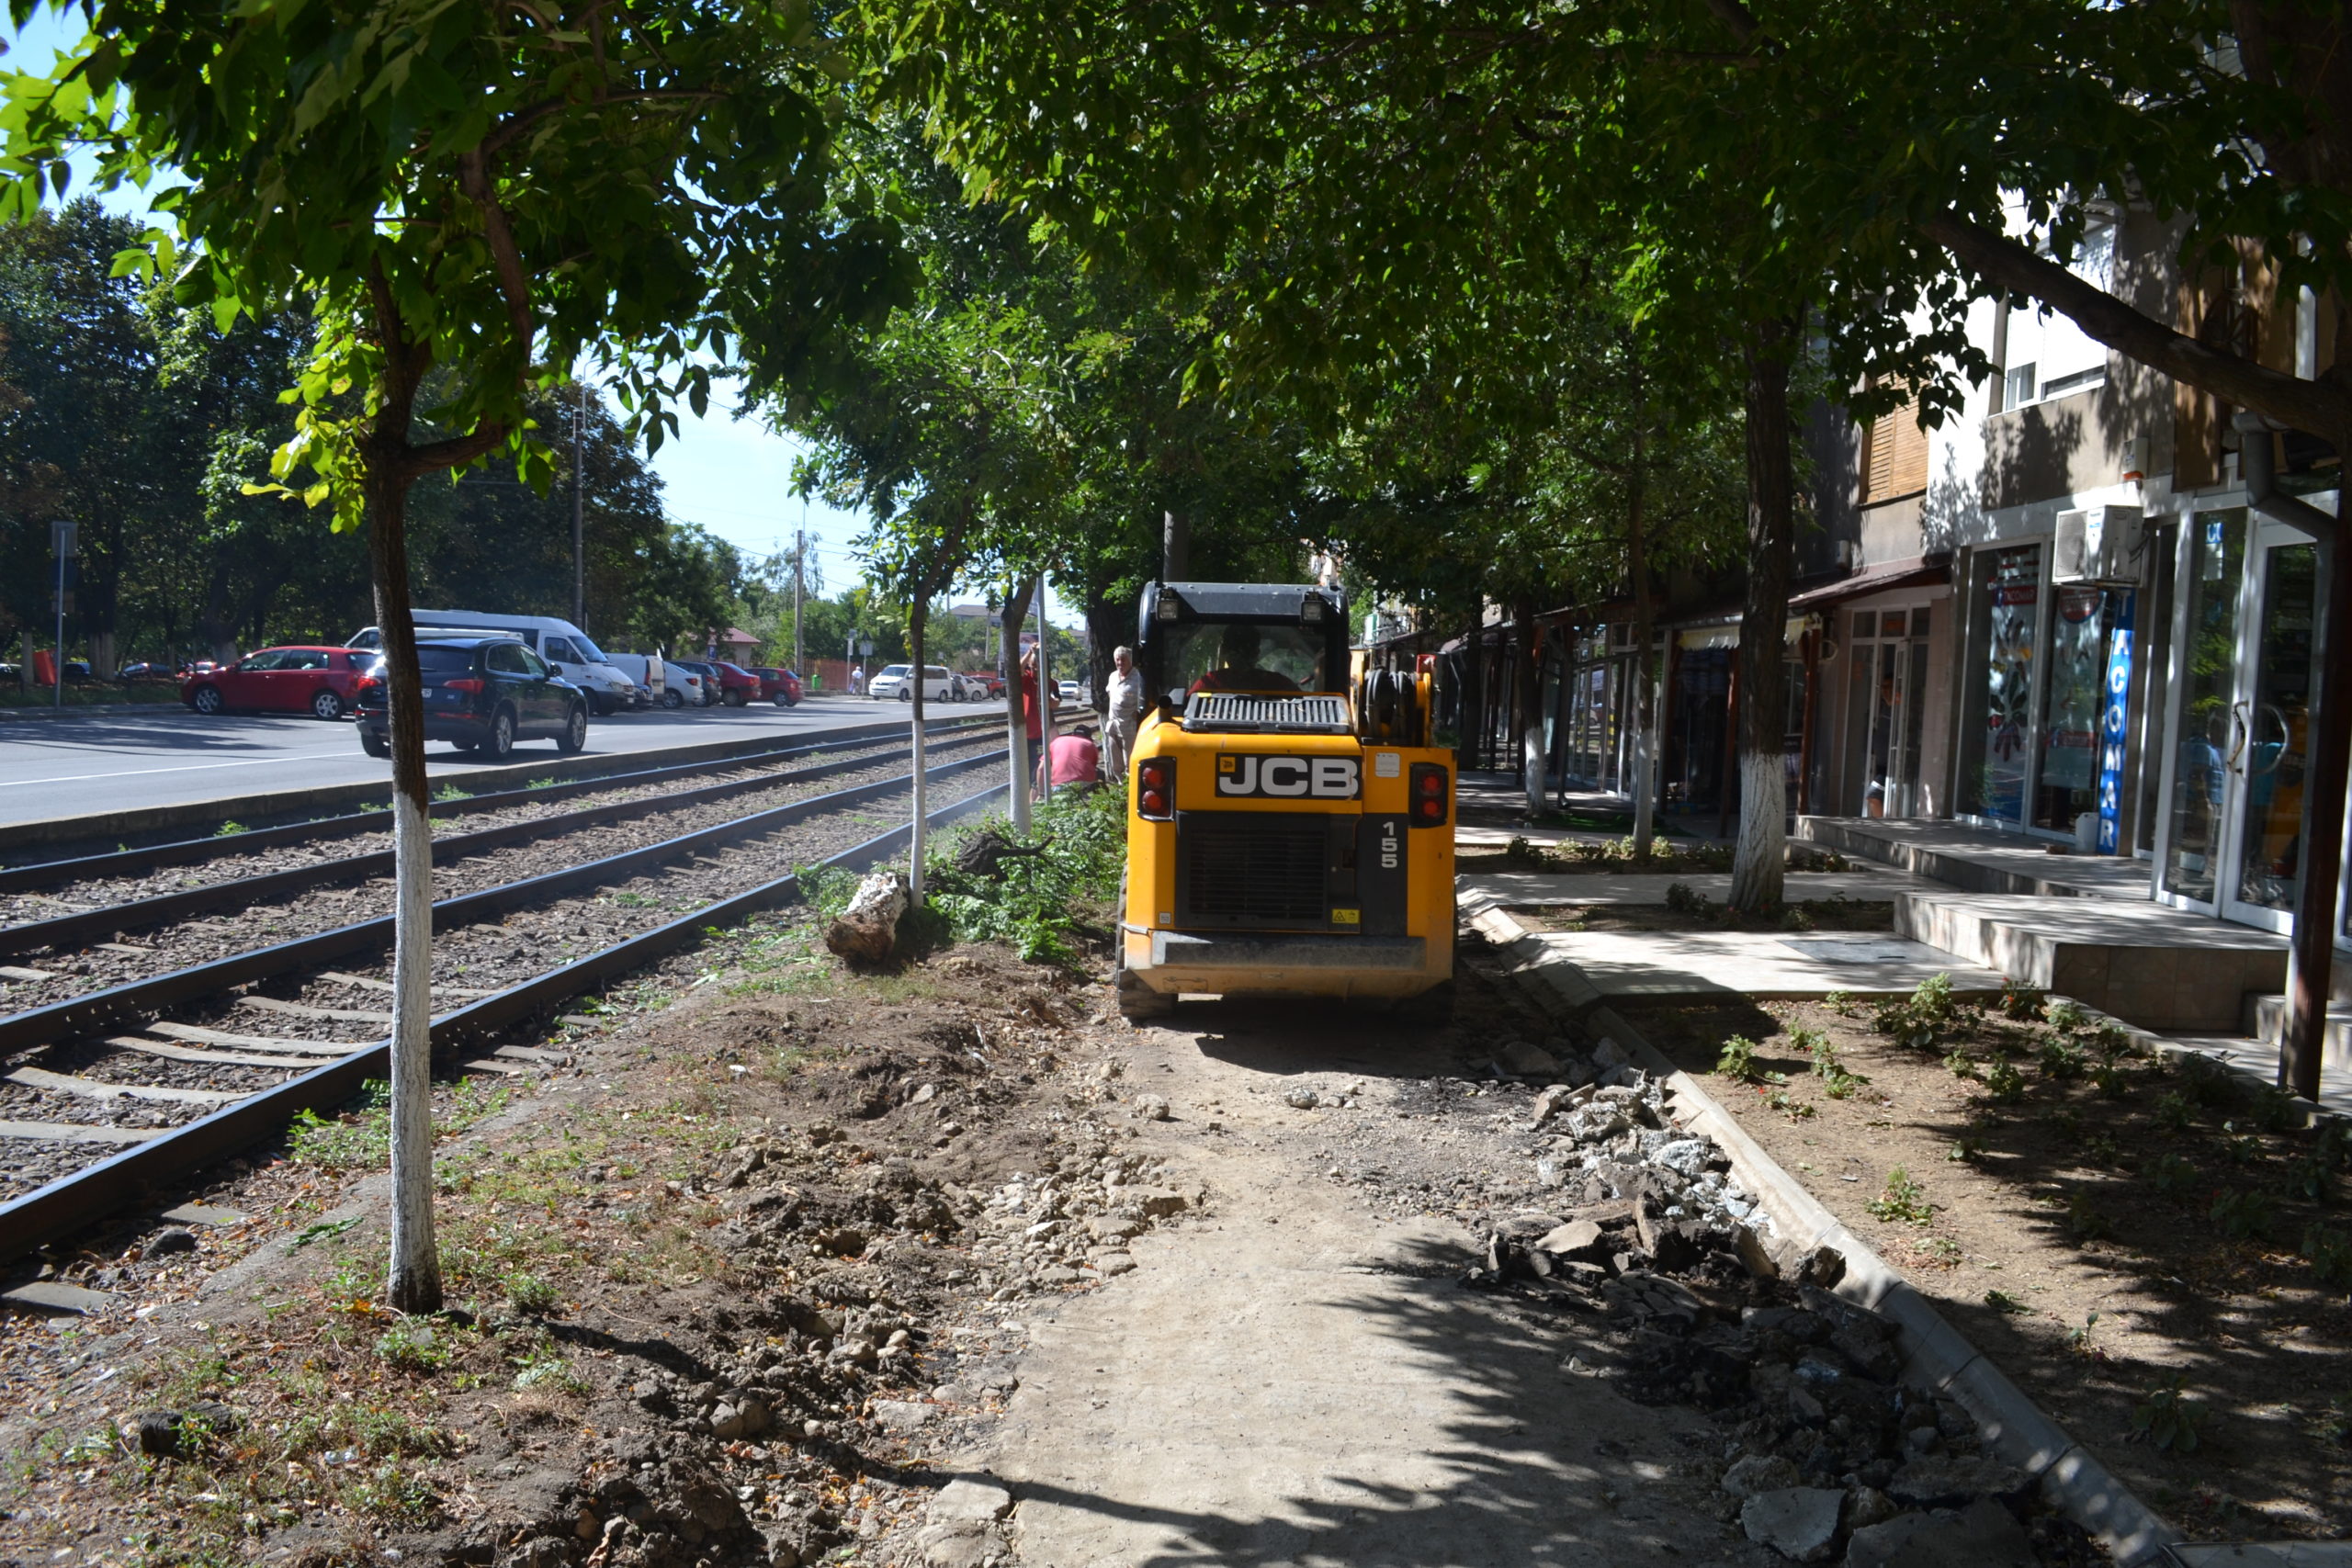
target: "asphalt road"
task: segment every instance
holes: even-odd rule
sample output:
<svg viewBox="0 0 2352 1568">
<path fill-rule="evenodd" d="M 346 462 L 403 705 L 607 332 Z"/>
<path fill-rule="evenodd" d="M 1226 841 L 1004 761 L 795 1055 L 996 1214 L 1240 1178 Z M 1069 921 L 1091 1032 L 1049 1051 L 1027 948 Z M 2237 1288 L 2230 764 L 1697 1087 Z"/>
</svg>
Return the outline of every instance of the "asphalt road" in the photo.
<svg viewBox="0 0 2352 1568">
<path fill-rule="evenodd" d="M 296 716 L 229 715 L 208 719 L 184 711 L 109 716 L 99 712 L 55 718 L 0 720 L 0 824 L 388 778 L 390 763 L 365 756 L 350 721 L 330 723 Z M 591 721 L 588 754 L 616 755 L 711 741 L 817 733 L 907 715 L 904 705 L 834 695 L 812 698 L 789 710 L 765 706 L 648 711 Z M 435 777 L 462 775 L 483 765 L 444 743 L 427 746 L 427 768 Z M 1003 711 L 998 704 L 932 705 L 931 716 Z M 513 761 L 558 755 L 551 740 L 517 745 Z"/>
</svg>

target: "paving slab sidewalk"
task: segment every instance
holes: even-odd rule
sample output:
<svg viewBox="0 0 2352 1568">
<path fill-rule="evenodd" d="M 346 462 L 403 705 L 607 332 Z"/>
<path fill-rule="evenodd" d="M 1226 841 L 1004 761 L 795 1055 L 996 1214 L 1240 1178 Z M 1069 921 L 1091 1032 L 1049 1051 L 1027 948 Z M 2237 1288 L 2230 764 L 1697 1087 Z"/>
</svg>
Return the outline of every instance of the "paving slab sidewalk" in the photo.
<svg viewBox="0 0 2352 1568">
<path fill-rule="evenodd" d="M 1838 989 L 1864 997 L 1905 994 L 1935 975 L 1948 975 L 1960 994 L 1999 994 L 2007 981 L 1999 972 L 1969 964 L 1953 954 L 1894 934 L 1667 931 L 1634 933 L 1533 931 L 1525 934 L 1548 957 L 1573 964 L 1600 998 L 1615 1001 L 1702 1000 L 1741 996 L 1758 998 L 1810 998 Z M 1459 908 L 1464 921 L 1527 900 L 1508 896 L 1511 889 L 1474 886 L 1487 878 L 1464 878 Z"/>
</svg>

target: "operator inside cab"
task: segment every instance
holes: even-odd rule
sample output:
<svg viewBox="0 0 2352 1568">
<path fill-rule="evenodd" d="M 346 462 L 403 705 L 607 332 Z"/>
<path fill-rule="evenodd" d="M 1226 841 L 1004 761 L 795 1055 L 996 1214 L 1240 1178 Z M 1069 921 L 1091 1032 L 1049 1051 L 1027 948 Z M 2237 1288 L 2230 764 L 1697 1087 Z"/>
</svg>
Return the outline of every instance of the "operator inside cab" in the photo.
<svg viewBox="0 0 2352 1568">
<path fill-rule="evenodd" d="M 1278 671 L 1260 667 L 1261 655 L 1259 626 L 1238 621 L 1223 626 L 1217 663 L 1193 682 L 1185 694 L 1233 692 L 1267 692 L 1295 694 L 1304 690 L 1296 681 Z"/>
</svg>

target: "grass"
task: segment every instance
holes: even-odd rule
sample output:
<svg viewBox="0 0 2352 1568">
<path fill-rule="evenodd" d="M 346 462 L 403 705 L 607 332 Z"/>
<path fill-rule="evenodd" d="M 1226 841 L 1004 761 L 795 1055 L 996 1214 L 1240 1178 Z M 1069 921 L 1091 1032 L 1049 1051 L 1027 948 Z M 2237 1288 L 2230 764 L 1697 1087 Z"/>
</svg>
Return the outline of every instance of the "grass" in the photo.
<svg viewBox="0 0 2352 1568">
<path fill-rule="evenodd" d="M 380 1168 L 388 1165 L 390 1112 L 390 1086 L 385 1080 L 368 1080 L 350 1108 L 330 1119 L 305 1110 L 297 1116 L 289 1135 L 289 1156 L 293 1162 L 332 1170 Z M 511 1091 L 503 1087 L 484 1089 L 482 1079 L 467 1078 L 437 1094 L 433 1121 L 435 1141 L 459 1134 L 506 1106 Z"/>
<path fill-rule="evenodd" d="M 220 838 L 241 835 L 248 830 L 245 826 L 232 819 L 222 821 L 215 830 L 214 837 Z"/>
</svg>

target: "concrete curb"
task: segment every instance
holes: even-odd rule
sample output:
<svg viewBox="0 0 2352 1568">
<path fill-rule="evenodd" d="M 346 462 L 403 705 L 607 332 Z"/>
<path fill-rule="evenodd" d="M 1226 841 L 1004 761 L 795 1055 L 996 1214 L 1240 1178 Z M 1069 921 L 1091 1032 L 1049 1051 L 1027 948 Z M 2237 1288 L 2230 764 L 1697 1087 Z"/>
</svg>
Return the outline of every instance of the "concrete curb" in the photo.
<svg viewBox="0 0 2352 1568">
<path fill-rule="evenodd" d="M 232 818 L 254 826 L 351 810 L 370 800 L 390 802 L 390 772 L 381 779 L 265 794 L 225 796 L 89 815 L 45 818 L 0 826 L 0 855 L 28 847 L 83 841 L 127 840 L 138 835 L 175 829 L 207 828 Z M 520 786 L 537 777 L 563 782 L 694 761 L 717 761 L 798 743 L 859 738 L 880 739 L 908 728 L 904 718 L 843 726 L 837 728 L 692 744 L 638 751 L 590 753 L 570 758 L 548 755 L 496 767 L 474 766 L 435 776 L 435 784 L 450 783 L 476 794 Z M 953 718 L 926 720 L 927 735 L 981 727 L 990 718 L 1001 725 L 1001 716 L 960 715 Z"/>
<path fill-rule="evenodd" d="M 1612 1036 L 1636 1064 L 1667 1085 L 1679 1120 L 1714 1139 L 1784 1236 L 1800 1248 L 1830 1245 L 1847 1259 L 1847 1271 L 1836 1292 L 1897 1323 L 1906 1354 L 1904 1380 L 1953 1398 L 1975 1418 L 1987 1450 L 2036 1477 L 2044 1499 L 2098 1539 L 2122 1568 L 2167 1561 L 2167 1546 L 2184 1539 L 2039 1408 L 1915 1289 L 1781 1168 L 1688 1074 L 1677 1068 L 1611 1008 L 1572 962 L 1548 951 L 1503 909 L 1487 906 L 1466 917 L 1506 957 L 1508 972 L 1549 1012 L 1566 1013 L 1589 1034 Z"/>
<path fill-rule="evenodd" d="M 18 719 L 51 720 L 72 716 L 141 715 L 189 711 L 180 702 L 163 703 L 67 705 L 61 709 L 50 706 L 0 706 L 0 721 Z"/>
</svg>

